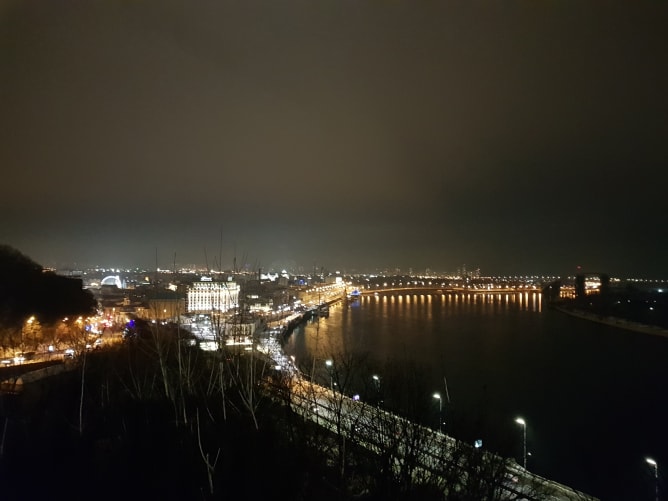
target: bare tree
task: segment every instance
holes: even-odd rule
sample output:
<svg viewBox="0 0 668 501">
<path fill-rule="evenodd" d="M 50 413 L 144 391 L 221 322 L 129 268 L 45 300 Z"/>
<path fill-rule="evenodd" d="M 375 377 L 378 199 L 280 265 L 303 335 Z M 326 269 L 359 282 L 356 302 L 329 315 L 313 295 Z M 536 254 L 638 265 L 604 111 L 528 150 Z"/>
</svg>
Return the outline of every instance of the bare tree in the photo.
<svg viewBox="0 0 668 501">
<path fill-rule="evenodd" d="M 72 345 L 70 355 L 73 359 L 73 363 L 77 363 L 80 367 L 81 378 L 80 381 L 80 396 L 79 400 L 78 425 L 80 436 L 83 436 L 84 426 L 83 413 L 85 390 L 85 382 L 87 355 L 89 343 L 89 339 L 86 322 L 82 317 L 78 317 L 70 326 L 70 341 Z"/>
<path fill-rule="evenodd" d="M 204 451 L 201 436 L 201 430 L 199 414 L 199 408 L 196 412 L 197 443 L 202 460 L 205 464 L 207 475 L 209 490 L 210 495 L 214 495 L 214 483 L 213 479 L 217 463 L 220 456 L 221 449 L 219 447 L 215 457 L 212 461 L 209 453 Z"/>
</svg>

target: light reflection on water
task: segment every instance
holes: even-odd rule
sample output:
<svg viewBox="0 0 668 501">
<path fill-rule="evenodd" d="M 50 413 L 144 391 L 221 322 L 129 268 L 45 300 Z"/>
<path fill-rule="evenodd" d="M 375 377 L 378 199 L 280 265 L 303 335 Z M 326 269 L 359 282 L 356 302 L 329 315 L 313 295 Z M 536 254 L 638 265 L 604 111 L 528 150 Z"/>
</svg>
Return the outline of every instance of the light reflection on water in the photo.
<svg viewBox="0 0 668 501">
<path fill-rule="evenodd" d="M 451 330 L 460 321 L 471 316 L 482 317 L 511 314 L 515 312 L 527 312 L 540 313 L 542 309 L 541 294 L 536 292 L 502 293 L 396 294 L 364 296 L 352 303 L 342 302 L 331 305 L 329 318 L 320 318 L 299 329 L 289 338 L 285 348 L 289 354 L 294 354 L 298 359 L 315 357 L 325 359 L 333 353 L 356 352 L 367 351 L 380 360 L 393 356 L 396 342 L 392 341 L 397 336 L 417 336 L 422 338 L 425 331 Z"/>
<path fill-rule="evenodd" d="M 449 412 L 452 435 L 462 439 L 482 439 L 486 446 L 509 457 L 517 457 L 518 434 L 516 415 L 526 417 L 529 446 L 533 453 L 528 466 L 533 471 L 607 500 L 642 498 L 647 485 L 645 455 L 654 457 L 660 464 L 668 464 L 668 405 L 663 405 L 668 379 L 668 339 L 638 334 L 574 318 L 543 306 L 540 292 L 519 292 L 515 293 L 385 294 L 364 296 L 353 303 L 343 302 L 331 306 L 329 317 L 298 327 L 285 342 L 284 351 L 295 356 L 299 366 L 320 367 L 328 357 L 343 353 L 367 354 L 377 368 L 390 359 L 412 361 L 424 369 L 433 385 L 425 398 L 442 389 L 445 376 L 452 399 Z M 458 436 L 457 427 L 461 430 L 478 435 Z"/>
</svg>

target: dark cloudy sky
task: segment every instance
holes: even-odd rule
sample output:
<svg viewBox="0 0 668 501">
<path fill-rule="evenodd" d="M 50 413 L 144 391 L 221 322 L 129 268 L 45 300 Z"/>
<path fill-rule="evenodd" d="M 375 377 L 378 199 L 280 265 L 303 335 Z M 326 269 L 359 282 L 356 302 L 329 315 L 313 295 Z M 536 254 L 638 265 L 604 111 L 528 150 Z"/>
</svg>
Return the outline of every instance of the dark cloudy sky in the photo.
<svg viewBox="0 0 668 501">
<path fill-rule="evenodd" d="M 168 267 L 222 260 L 222 264 L 267 268 L 289 265 L 351 271 L 390 268 L 445 271 L 479 266 L 484 274 L 573 274 L 576 267 L 626 277 L 668 278 L 668 1 L 589 2 L 585 1 L 405 1 L 253 0 L 17 1 L 0 2 L 0 242 L 11 245 L 46 266 L 155 266 Z"/>
</svg>

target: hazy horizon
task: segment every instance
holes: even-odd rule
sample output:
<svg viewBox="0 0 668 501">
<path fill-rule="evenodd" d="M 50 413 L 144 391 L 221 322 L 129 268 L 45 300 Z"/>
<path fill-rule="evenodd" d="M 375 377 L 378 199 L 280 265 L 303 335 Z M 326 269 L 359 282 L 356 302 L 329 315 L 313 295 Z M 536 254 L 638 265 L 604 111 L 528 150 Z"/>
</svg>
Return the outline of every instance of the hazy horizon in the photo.
<svg viewBox="0 0 668 501">
<path fill-rule="evenodd" d="M 8 0 L 0 8 L 0 162 L 5 190 L 0 198 L 0 239 L 47 267 L 96 266 L 167 268 L 195 264 L 228 267 L 272 268 L 292 265 L 306 269 L 351 270 L 400 269 L 453 271 L 464 265 L 488 275 L 570 275 L 579 269 L 618 276 L 668 278 L 665 190 L 668 179 L 668 2 L 502 3 L 290 1 L 209 2 L 147 1 L 139 3 Z"/>
</svg>

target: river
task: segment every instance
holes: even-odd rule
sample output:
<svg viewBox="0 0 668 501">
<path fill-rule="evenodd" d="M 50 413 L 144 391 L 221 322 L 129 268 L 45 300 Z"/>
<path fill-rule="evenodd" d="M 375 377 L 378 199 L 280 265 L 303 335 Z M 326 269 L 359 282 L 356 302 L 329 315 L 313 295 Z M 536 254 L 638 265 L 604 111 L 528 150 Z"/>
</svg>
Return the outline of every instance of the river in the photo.
<svg viewBox="0 0 668 501">
<path fill-rule="evenodd" d="M 668 386 L 668 338 L 629 331 L 573 317 L 544 306 L 540 293 L 484 294 L 404 294 L 397 292 L 363 297 L 353 302 L 344 301 L 331 306 L 328 317 L 297 326 L 284 343 L 284 351 L 304 368 L 340 353 L 367 354 L 378 368 L 387 360 L 409 360 L 423 369 L 432 388 L 425 388 L 425 399 L 432 399 L 434 391 L 441 393 L 446 433 L 465 441 L 482 440 L 484 447 L 522 463 L 522 429 L 514 420 L 520 416 L 526 421 L 527 467 L 531 471 L 606 501 L 654 499 L 654 470 L 644 459 L 652 456 L 658 464 L 660 485 L 663 492 L 662 465 L 668 465 L 668 406 L 665 399 Z"/>
</svg>

